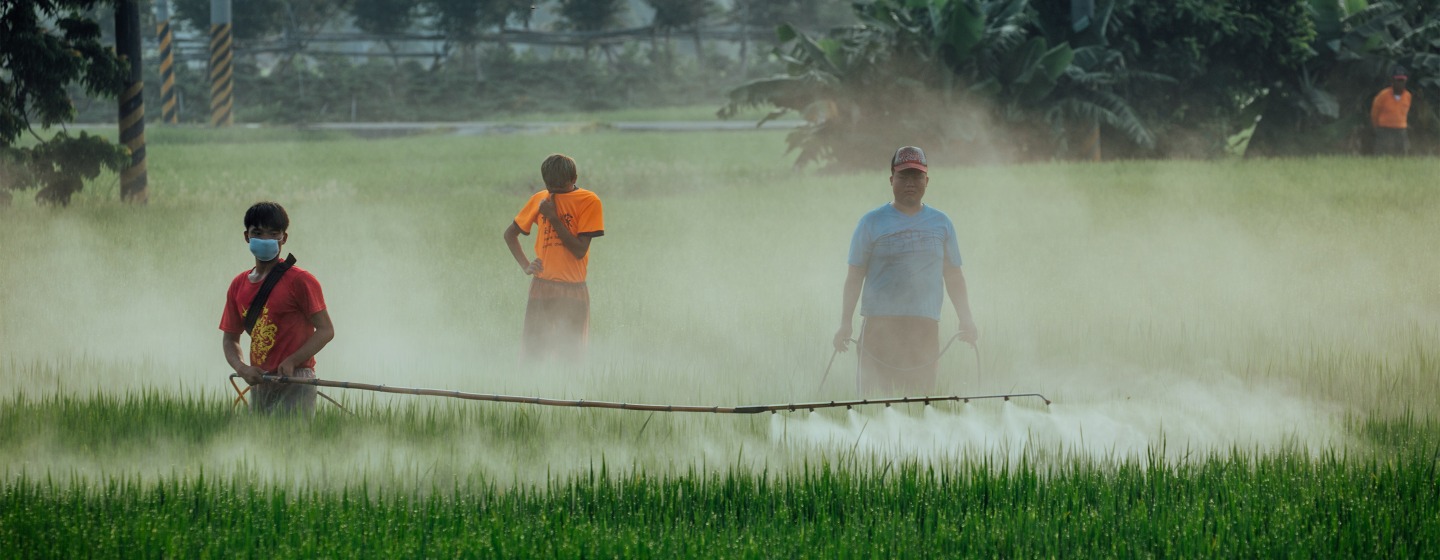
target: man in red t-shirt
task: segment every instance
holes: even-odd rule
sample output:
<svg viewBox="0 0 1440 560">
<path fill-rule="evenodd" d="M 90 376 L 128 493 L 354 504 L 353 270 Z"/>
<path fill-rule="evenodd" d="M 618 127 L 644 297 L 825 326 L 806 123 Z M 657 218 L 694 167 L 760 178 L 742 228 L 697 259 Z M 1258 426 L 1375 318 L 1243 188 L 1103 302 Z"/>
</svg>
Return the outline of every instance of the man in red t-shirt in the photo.
<svg viewBox="0 0 1440 560">
<path fill-rule="evenodd" d="M 250 334 L 250 355 L 248 365 L 241 357 L 240 334 L 244 332 L 248 310 L 269 274 L 281 264 L 280 249 L 288 240 L 288 215 L 278 203 L 260 202 L 249 208 L 244 217 L 244 237 L 255 259 L 255 268 L 238 274 L 229 286 L 219 328 L 223 331 L 223 353 L 231 368 L 253 386 L 251 393 L 252 408 L 256 411 L 313 414 L 317 392 L 315 386 L 268 383 L 261 382 L 260 375 L 270 374 L 288 377 L 314 378 L 315 355 L 334 337 L 334 329 L 326 308 L 320 284 L 312 274 L 295 266 L 284 272 L 266 300 Z"/>
<path fill-rule="evenodd" d="M 577 187 L 578 173 L 574 159 L 560 154 L 552 154 L 542 163 L 541 172 L 546 188 L 532 196 L 504 232 L 504 240 L 524 273 L 533 276 L 522 333 L 522 356 L 528 359 L 541 359 L 556 355 L 576 360 L 584 355 L 588 341 L 589 297 L 587 285 L 588 249 L 593 238 L 604 235 L 602 202 L 594 192 Z M 540 224 L 541 232 L 535 243 L 536 259 L 530 261 L 517 238 L 522 234 L 529 235 L 534 224 Z"/>
</svg>

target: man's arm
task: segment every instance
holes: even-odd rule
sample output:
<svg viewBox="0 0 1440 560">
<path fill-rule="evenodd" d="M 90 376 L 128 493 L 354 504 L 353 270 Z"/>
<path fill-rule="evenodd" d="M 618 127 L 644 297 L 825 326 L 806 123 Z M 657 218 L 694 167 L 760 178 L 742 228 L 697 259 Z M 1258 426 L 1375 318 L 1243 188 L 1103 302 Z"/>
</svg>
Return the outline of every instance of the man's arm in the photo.
<svg viewBox="0 0 1440 560">
<path fill-rule="evenodd" d="M 1372 104 L 1370 118 L 1370 123 L 1373 128 L 1377 128 L 1381 111 L 1382 98 L 1386 93 L 1383 91 L 1372 100 Z"/>
<path fill-rule="evenodd" d="M 245 363 L 241 357 L 240 332 L 223 332 L 222 343 L 222 349 L 227 362 L 235 373 L 239 375 L 252 385 L 260 382 L 259 376 L 263 374 L 263 370 Z"/>
<path fill-rule="evenodd" d="M 297 365 L 309 360 L 334 338 L 334 329 L 327 310 L 322 310 L 309 316 L 309 320 L 316 330 L 296 351 L 286 358 L 277 366 L 276 371 L 279 375 L 288 377 L 292 375 Z"/>
<path fill-rule="evenodd" d="M 842 352 L 846 351 L 853 332 L 853 318 L 862 290 L 867 271 L 866 267 L 849 266 L 842 297 L 842 314 L 840 328 L 834 336 L 833 343 L 836 350 Z"/>
<path fill-rule="evenodd" d="M 974 322 L 968 302 L 968 294 L 965 279 L 961 268 L 957 266 L 947 266 L 944 273 L 944 278 L 946 289 L 959 320 L 959 330 L 962 340 L 973 345 L 978 338 L 978 331 Z"/>
<path fill-rule="evenodd" d="M 528 275 L 534 274 L 540 271 L 543 266 L 539 258 L 532 263 L 525 254 L 523 249 L 519 241 L 519 235 L 522 233 L 518 225 L 512 221 L 505 231 L 504 236 L 505 241 L 515 259 L 524 272 Z"/>
<path fill-rule="evenodd" d="M 564 247 L 568 250 L 578 259 L 584 258 L 588 250 L 592 237 L 586 236 L 576 236 L 559 217 L 556 209 L 552 200 L 548 198 L 540 203 L 539 208 L 540 213 L 547 219 L 561 241 Z"/>
</svg>

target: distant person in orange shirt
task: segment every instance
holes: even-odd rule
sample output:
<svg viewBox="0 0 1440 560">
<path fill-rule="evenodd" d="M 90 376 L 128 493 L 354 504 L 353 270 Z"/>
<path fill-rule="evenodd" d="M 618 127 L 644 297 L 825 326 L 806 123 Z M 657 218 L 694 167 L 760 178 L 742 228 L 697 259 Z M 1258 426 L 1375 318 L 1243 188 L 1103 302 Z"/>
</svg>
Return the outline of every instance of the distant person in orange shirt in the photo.
<svg viewBox="0 0 1440 560">
<path fill-rule="evenodd" d="M 562 154 L 552 154 L 541 164 L 541 174 L 546 188 L 532 196 L 504 232 L 505 242 L 525 274 L 533 276 L 524 321 L 521 353 L 525 360 L 540 360 L 555 357 L 577 360 L 584 356 L 588 343 L 589 297 L 586 281 L 589 247 L 593 239 L 604 235 L 602 200 L 593 192 L 577 187 L 578 175 L 576 161 Z M 536 257 L 533 261 L 528 258 L 519 241 L 519 234 L 529 235 L 537 223 L 541 228 L 534 246 Z"/>
<path fill-rule="evenodd" d="M 1401 157 L 1407 155 L 1409 147 L 1407 128 L 1407 118 L 1411 103 L 1411 95 L 1406 88 L 1407 78 L 1405 69 L 1397 66 L 1392 72 L 1391 86 L 1378 93 L 1372 101 L 1371 116 L 1371 124 L 1374 130 L 1374 151 L 1376 155 Z"/>
</svg>

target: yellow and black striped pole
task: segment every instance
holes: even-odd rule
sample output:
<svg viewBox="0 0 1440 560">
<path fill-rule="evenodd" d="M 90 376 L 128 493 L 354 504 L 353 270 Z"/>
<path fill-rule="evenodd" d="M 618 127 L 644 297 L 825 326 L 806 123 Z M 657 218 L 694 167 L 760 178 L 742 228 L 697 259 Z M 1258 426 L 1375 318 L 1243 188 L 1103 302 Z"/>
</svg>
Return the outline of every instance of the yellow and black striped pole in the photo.
<svg viewBox="0 0 1440 560">
<path fill-rule="evenodd" d="M 169 0 L 156 0 L 157 33 L 159 44 L 159 59 L 161 83 L 162 115 L 162 122 L 169 124 L 177 124 L 179 120 L 176 95 L 174 87 L 173 53 L 172 49 L 173 35 L 171 28 L 169 4 Z"/>
<path fill-rule="evenodd" d="M 210 61 L 209 65 L 210 87 L 210 122 L 212 126 L 227 127 L 233 124 L 233 98 L 231 0 L 211 0 Z"/>
<path fill-rule="evenodd" d="M 129 75 L 119 101 L 119 123 L 120 141 L 131 150 L 131 164 L 121 171 L 120 194 L 123 201 L 143 204 L 148 200 L 144 122 L 143 77 L 139 0 L 118 0 L 116 4 L 116 33 L 117 53 L 129 62 Z"/>
</svg>

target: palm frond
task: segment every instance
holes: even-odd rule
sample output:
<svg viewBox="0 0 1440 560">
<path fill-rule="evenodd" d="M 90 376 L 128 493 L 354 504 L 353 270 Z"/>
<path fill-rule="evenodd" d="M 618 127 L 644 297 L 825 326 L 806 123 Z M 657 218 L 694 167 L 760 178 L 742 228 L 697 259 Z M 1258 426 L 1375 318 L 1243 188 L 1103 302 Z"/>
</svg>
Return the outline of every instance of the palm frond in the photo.
<svg viewBox="0 0 1440 560">
<path fill-rule="evenodd" d="M 1046 113 L 1046 121 L 1053 125 L 1057 119 L 1072 123 L 1098 121 L 1120 131 L 1132 142 L 1146 148 L 1154 148 L 1155 142 L 1153 135 L 1124 99 L 1112 93 L 1101 91 L 1087 91 L 1061 100 Z"/>
</svg>

